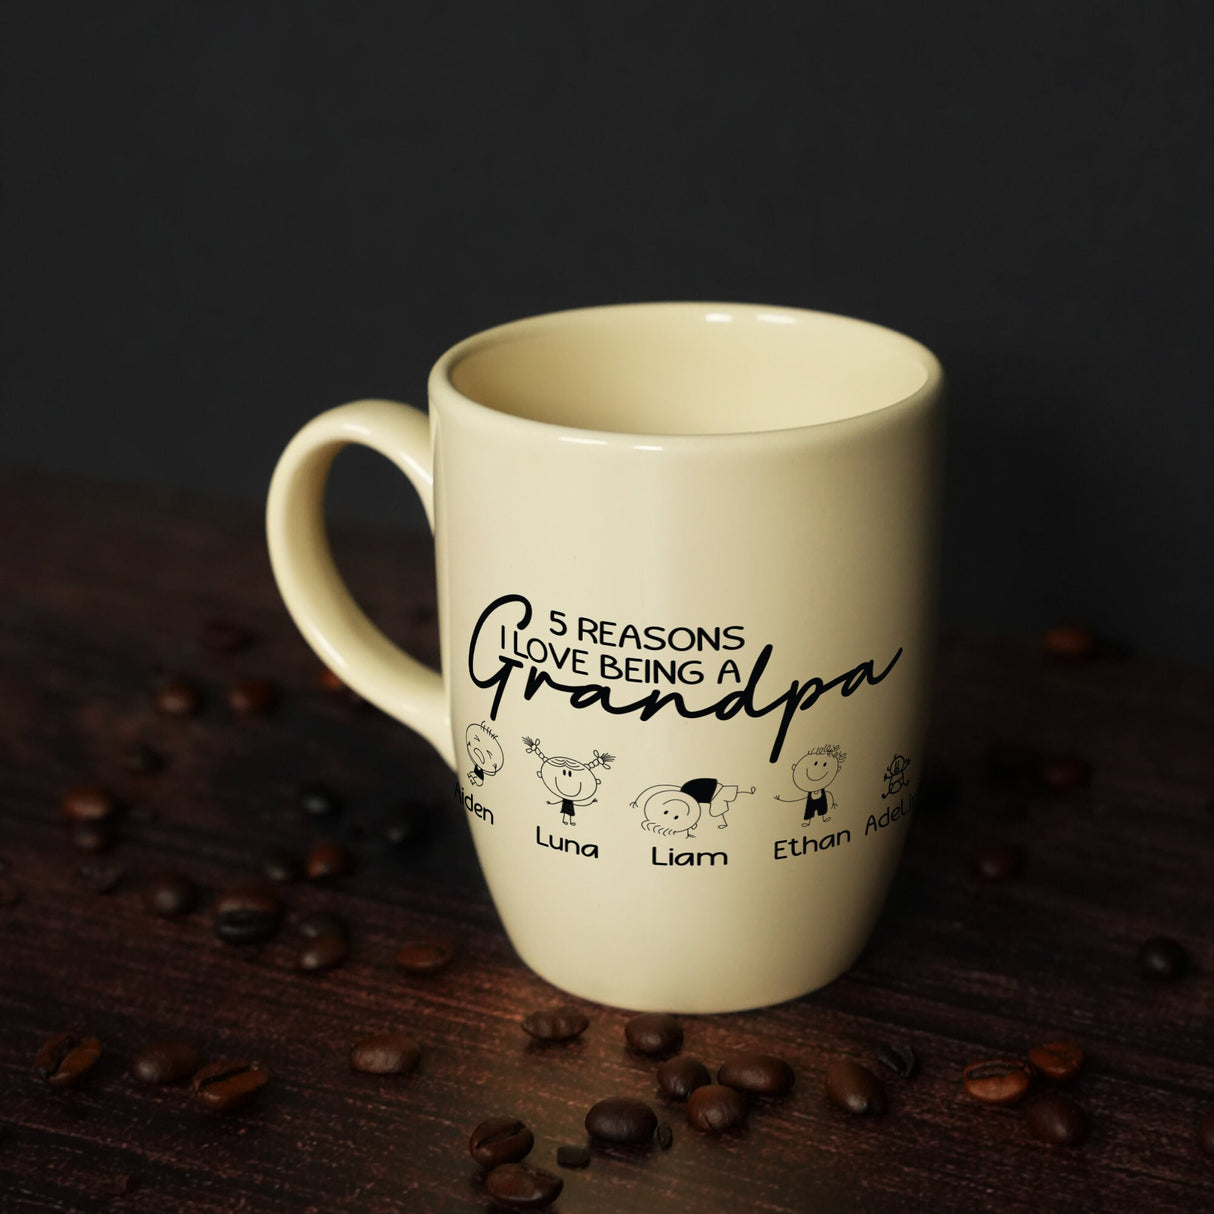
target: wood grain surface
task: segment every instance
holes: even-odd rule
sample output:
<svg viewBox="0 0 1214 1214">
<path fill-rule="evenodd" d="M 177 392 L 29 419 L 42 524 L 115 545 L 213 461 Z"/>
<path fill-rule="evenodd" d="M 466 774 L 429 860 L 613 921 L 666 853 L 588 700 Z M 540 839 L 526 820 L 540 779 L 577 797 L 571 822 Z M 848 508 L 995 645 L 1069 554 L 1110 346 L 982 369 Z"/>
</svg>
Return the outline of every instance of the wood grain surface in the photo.
<svg viewBox="0 0 1214 1214">
<path fill-rule="evenodd" d="M 1122 658 L 1067 665 L 1045 661 L 1030 641 L 952 636 L 942 642 L 932 751 L 958 796 L 920 809 L 888 906 L 869 949 L 850 973 L 811 997 L 761 1012 L 685 1018 L 686 1048 L 711 1065 L 742 1046 L 786 1056 L 798 1075 L 788 1098 L 755 1104 L 742 1131 L 714 1140 L 657 1095 L 654 1064 L 624 1047 L 625 1012 L 583 1003 L 591 1028 L 574 1044 L 536 1047 L 518 1027 L 525 1012 L 567 1000 L 520 964 L 487 900 L 451 775 L 419 739 L 389 719 L 317 687 L 317 663 L 292 628 L 271 581 L 258 514 L 239 507 L 11 472 L 0 477 L 0 875 L 22 898 L 0 909 L 0 1211 L 441 1212 L 491 1208 L 466 1140 L 483 1116 L 514 1113 L 535 1129 L 533 1162 L 554 1170 L 558 1145 L 584 1142 L 583 1117 L 593 1102 L 612 1093 L 648 1098 L 675 1129 L 670 1151 L 597 1149 L 586 1171 L 566 1171 L 558 1212 L 597 1212 L 1194 1211 L 1214 1208 L 1214 1160 L 1196 1147 L 1196 1121 L 1214 1106 L 1214 753 L 1214 676 Z M 257 873 L 257 853 L 270 844 L 302 849 L 322 835 L 348 841 L 358 869 L 336 883 L 284 886 L 292 917 L 271 944 L 245 951 L 215 941 L 207 901 L 180 922 L 146 916 L 138 890 L 156 872 L 181 871 L 213 894 Z M 1091 1116 L 1090 1139 L 1076 1150 L 1045 1147 L 1026 1134 L 1022 1110 L 981 1108 L 962 1091 L 966 1063 L 1064 1037 L 1083 1043 L 1089 1060 L 1070 1090 Z M 428 542 L 363 532 L 334 539 L 353 588 L 393 636 L 433 662 L 437 646 Z M 259 1058 L 273 1075 L 257 1103 L 222 1117 L 195 1108 L 182 1088 L 152 1089 L 131 1078 L 131 1059 L 145 1043 L 171 1034 L 194 1041 L 207 1057 Z M 58 804 L 66 788 L 85 781 L 111 788 L 129 807 L 110 859 L 126 873 L 108 896 L 86 891 Z M 821 1090 L 827 1061 L 845 1055 L 872 1066 L 885 1042 L 914 1047 L 922 1067 L 909 1082 L 886 1072 L 889 1115 L 856 1120 L 829 1104 Z M 991 780 L 982 756 L 998 740 L 1090 760 L 1091 787 L 1061 795 L 1005 788 Z M 311 977 L 293 971 L 294 917 L 323 907 L 351 922 L 354 948 L 344 968 Z M 78 1089 L 55 1090 L 33 1076 L 33 1057 L 44 1038 L 61 1030 L 101 1037 L 105 1054 Z M 347 1054 L 359 1036 L 395 1028 L 413 1031 L 424 1052 L 414 1075 L 381 1079 L 351 1071 Z M 392 966 L 400 942 L 434 934 L 455 938 L 460 954 L 444 974 L 410 980 Z M 984 834 L 1022 845 L 1027 861 L 1019 879 L 989 884 L 972 875 L 966 857 Z M 1135 958 L 1141 940 L 1163 933 L 1184 943 L 1193 970 L 1172 984 L 1140 978 Z M 162 719 L 150 705 L 156 681 L 171 671 L 197 680 L 208 700 L 196 719 Z M 280 709 L 266 718 L 235 718 L 223 690 L 244 676 L 269 676 L 284 687 Z M 433 828 L 424 844 L 389 847 L 383 828 L 402 800 L 426 805 Z M 214 654 L 198 644 L 202 622 L 218 617 L 254 628 L 258 641 L 240 653 Z M 345 803 L 330 821 L 305 820 L 294 798 L 307 780 L 327 782 Z M 142 776 L 123 770 L 122 749 L 137 739 L 166 755 L 164 771 Z"/>
</svg>

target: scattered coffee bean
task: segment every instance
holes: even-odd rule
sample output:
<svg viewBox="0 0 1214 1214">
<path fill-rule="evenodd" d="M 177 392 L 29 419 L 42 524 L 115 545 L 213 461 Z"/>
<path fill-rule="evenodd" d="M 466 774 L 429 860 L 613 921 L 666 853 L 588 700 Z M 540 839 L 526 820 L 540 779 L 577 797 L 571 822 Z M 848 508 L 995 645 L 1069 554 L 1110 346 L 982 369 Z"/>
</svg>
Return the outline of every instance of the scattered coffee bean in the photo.
<svg viewBox="0 0 1214 1214">
<path fill-rule="evenodd" d="M 97 1062 L 102 1052 L 101 1042 L 95 1037 L 78 1038 L 69 1033 L 60 1033 L 46 1040 L 38 1051 L 35 1061 L 35 1070 L 38 1076 L 54 1086 L 68 1087 L 77 1084 Z"/>
<path fill-rule="evenodd" d="M 469 1150 L 475 1161 L 488 1170 L 505 1163 L 521 1161 L 530 1152 L 534 1144 L 533 1132 L 519 1119 L 507 1116 L 498 1116 L 484 1120 L 473 1130 L 469 1140 Z"/>
<path fill-rule="evenodd" d="M 272 938 L 277 931 L 283 915 L 283 905 L 273 894 L 257 887 L 240 887 L 223 892 L 215 902 L 214 934 L 223 942 L 236 945 L 260 944 Z"/>
<path fill-rule="evenodd" d="M 649 1105 L 637 1099 L 626 1097 L 612 1097 L 597 1102 L 588 1112 L 585 1118 L 585 1128 L 592 1138 L 605 1142 L 621 1145 L 639 1145 L 651 1142 L 657 1127 L 657 1116 Z"/>
<path fill-rule="evenodd" d="M 866 1068 L 849 1059 L 836 1059 L 827 1069 L 825 1077 L 825 1090 L 831 1101 L 841 1108 L 855 1115 L 877 1115 L 886 1113 L 887 1101 L 884 1088 L 877 1076 Z"/>
<path fill-rule="evenodd" d="M 1166 937 L 1155 937 L 1143 942 L 1138 953 L 1138 964 L 1140 972 L 1144 977 L 1161 980 L 1173 980 L 1184 976 L 1189 966 L 1189 957 L 1183 946 L 1173 939 Z"/>
<path fill-rule="evenodd" d="M 739 1052 L 728 1057 L 718 1071 L 717 1083 L 751 1094 L 770 1097 L 783 1095 L 793 1087 L 796 1077 L 790 1065 L 778 1057 L 755 1052 Z"/>
<path fill-rule="evenodd" d="M 1079 1072 L 1084 1060 L 1084 1052 L 1081 1046 L 1074 1042 L 1052 1042 L 1035 1047 L 1029 1051 L 1028 1059 L 1034 1068 L 1046 1077 L 1054 1081 L 1063 1082 L 1072 1078 Z"/>
<path fill-rule="evenodd" d="M 1093 657 L 1099 652 L 1099 640 L 1090 629 L 1074 625 L 1058 625 L 1048 629 L 1042 636 L 1041 647 L 1044 654 L 1050 658 L 1068 661 L 1082 661 Z"/>
<path fill-rule="evenodd" d="M 134 742 L 123 751 L 121 758 L 121 764 L 124 769 L 135 774 L 152 774 L 161 770 L 164 765 L 164 760 L 160 753 L 141 742 Z"/>
<path fill-rule="evenodd" d="M 73 824 L 70 835 L 72 845 L 81 850 L 96 853 L 108 850 L 113 842 L 113 833 L 108 822 L 103 821 L 81 821 Z"/>
<path fill-rule="evenodd" d="M 136 1078 L 145 1083 L 158 1085 L 177 1083 L 194 1075 L 201 1066 L 201 1054 L 192 1044 L 173 1039 L 155 1041 L 140 1051 L 133 1061 L 132 1070 Z"/>
<path fill-rule="evenodd" d="M 504 1205 L 516 1208 L 537 1208 L 549 1205 L 557 1199 L 563 1188 L 564 1180 L 552 1173 L 523 1163 L 503 1163 L 487 1174 L 485 1181 L 486 1190 L 494 1200 Z"/>
<path fill-rule="evenodd" d="M 436 808 L 417 801 L 403 802 L 393 810 L 384 828 L 384 838 L 390 847 L 411 847 L 423 843 L 429 834 L 431 822 Z"/>
<path fill-rule="evenodd" d="M 586 1029 L 589 1023 L 588 1019 L 580 1009 L 572 1006 L 564 1006 L 551 1009 L 540 1010 L 529 1014 L 521 1022 L 523 1030 L 535 1039 L 548 1042 L 567 1041 L 580 1036 Z"/>
<path fill-rule="evenodd" d="M 155 694 L 154 703 L 158 712 L 165 716 L 182 717 L 197 715 L 202 706 L 202 694 L 195 685 L 182 679 L 172 679 L 162 684 Z"/>
<path fill-rule="evenodd" d="M 167 873 L 156 876 L 147 882 L 140 893 L 145 911 L 149 914 L 166 918 L 178 917 L 189 913 L 196 903 L 198 891 L 194 883 L 182 875 L 175 873 Z"/>
<path fill-rule="evenodd" d="M 878 1063 L 897 1074 L 900 1078 L 908 1080 L 914 1077 L 918 1067 L 918 1058 L 912 1047 L 886 1044 L 881 1046 L 877 1054 Z"/>
<path fill-rule="evenodd" d="M 667 1122 L 660 1122 L 655 1135 L 656 1140 L 659 1146 L 663 1150 L 669 1150 L 673 1142 L 673 1131 L 671 1125 Z"/>
<path fill-rule="evenodd" d="M 698 1088 L 690 1094 L 686 1107 L 687 1117 L 690 1124 L 697 1129 L 712 1133 L 719 1133 L 735 1127 L 743 1120 L 746 1110 L 746 1102 L 744 1096 L 734 1088 L 719 1084 L 710 1084 Z"/>
<path fill-rule="evenodd" d="M 971 851 L 971 867 L 976 875 L 987 881 L 1000 881 L 1009 880 L 1019 875 L 1023 867 L 1023 853 L 1019 847 L 1007 841 L 993 838 L 979 841 Z"/>
<path fill-rule="evenodd" d="M 6 876 L 0 876 L 0 908 L 16 906 L 23 898 L 22 889 L 10 878 Z"/>
<path fill-rule="evenodd" d="M 199 1103 L 212 1111 L 227 1112 L 242 1106 L 254 1097 L 269 1081 L 270 1073 L 262 1063 L 256 1061 L 234 1060 L 219 1060 L 197 1071 L 191 1081 L 191 1089 Z"/>
<path fill-rule="evenodd" d="M 300 789 L 298 797 L 299 805 L 303 812 L 314 817 L 327 816 L 337 811 L 341 806 L 340 799 L 326 786 L 316 783 L 311 783 Z"/>
<path fill-rule="evenodd" d="M 1085 760 L 1072 756 L 1056 756 L 1042 759 L 1038 771 L 1038 776 L 1041 783 L 1047 789 L 1058 792 L 1069 791 L 1088 786 L 1091 779 L 1091 767 Z"/>
<path fill-rule="evenodd" d="M 349 944 L 345 933 L 332 932 L 319 935 L 305 942 L 298 950 L 295 957 L 295 968 L 302 972 L 323 972 L 339 966 L 346 960 L 349 952 Z"/>
<path fill-rule="evenodd" d="M 299 919 L 296 929 L 299 935 L 307 941 L 326 935 L 334 934 L 348 937 L 349 931 L 346 922 L 336 915 L 325 911 L 315 911 L 307 914 Z"/>
<path fill-rule="evenodd" d="M 963 1081 L 966 1092 L 973 1098 L 983 1103 L 993 1105 L 1010 1105 L 1019 1102 L 1029 1089 L 1032 1081 L 1032 1070 L 1026 1062 L 1018 1058 L 1003 1058 L 977 1062 L 965 1067 L 963 1074 Z"/>
<path fill-rule="evenodd" d="M 1050 1145 L 1069 1146 L 1079 1145 L 1086 1137 L 1088 1130 L 1088 1118 L 1083 1109 L 1068 1097 L 1056 1093 L 1034 1102 L 1025 1110 L 1025 1123 L 1031 1135 L 1039 1140 Z"/>
<path fill-rule="evenodd" d="M 125 875 L 125 869 L 115 862 L 86 862 L 76 870 L 77 879 L 87 892 L 100 895 L 108 894 L 118 887 Z"/>
<path fill-rule="evenodd" d="M 663 1062 L 657 1072 L 657 1078 L 660 1089 L 670 1098 L 677 1101 L 686 1101 L 693 1091 L 712 1082 L 711 1076 L 707 1068 L 701 1061 L 687 1054 L 682 1054 Z"/>
<path fill-rule="evenodd" d="M 413 1037 L 402 1031 L 397 1031 L 364 1038 L 355 1045 L 350 1057 L 351 1067 L 361 1072 L 373 1074 L 409 1074 L 416 1068 L 420 1060 L 421 1052 L 420 1047 Z"/>
<path fill-rule="evenodd" d="M 104 821 L 113 817 L 117 809 L 117 802 L 108 792 L 94 786 L 78 786 L 68 791 L 64 796 L 61 803 L 62 811 L 66 817 L 75 822 L 95 822 Z"/>
<path fill-rule="evenodd" d="M 352 858 L 349 851 L 341 844 L 333 840 L 322 840 L 313 846 L 306 857 L 305 870 L 308 877 L 313 880 L 321 880 L 343 875 L 349 872 L 352 866 Z"/>
<path fill-rule="evenodd" d="M 1200 1119 L 1197 1125 L 1197 1142 L 1200 1149 L 1209 1156 L 1214 1157 L 1214 1110 L 1210 1110 Z"/>
<path fill-rule="evenodd" d="M 211 619 L 204 622 L 200 630 L 199 639 L 204 648 L 213 652 L 232 653 L 248 648 L 256 638 L 252 630 L 239 624 L 219 619 Z"/>
<path fill-rule="evenodd" d="M 559 1166 L 567 1168 L 585 1168 L 590 1162 L 592 1157 L 588 1148 L 580 1145 L 567 1144 L 558 1147 L 556 1154 L 556 1161 Z"/>
<path fill-rule="evenodd" d="M 242 680 L 230 686 L 227 692 L 227 702 L 233 712 L 241 716 L 255 716 L 267 714 L 277 707 L 281 697 L 280 687 L 271 680 L 254 678 Z"/>
<path fill-rule="evenodd" d="M 451 942 L 437 939 L 409 941 L 400 946 L 396 953 L 395 962 L 397 968 L 408 975 L 420 977 L 432 975 L 446 969 L 453 959 L 455 950 Z"/>
<path fill-rule="evenodd" d="M 321 666 L 317 673 L 317 685 L 326 692 L 337 693 L 347 690 L 346 685 L 335 672 L 325 666 Z"/>
<path fill-rule="evenodd" d="M 266 850 L 261 857 L 260 866 L 262 872 L 269 880 L 279 883 L 291 883 L 302 879 L 304 872 L 303 860 L 296 853 L 284 848 L 277 847 Z"/>
<path fill-rule="evenodd" d="M 648 1013 L 635 1016 L 627 1021 L 624 1029 L 625 1037 L 630 1047 L 637 1052 L 649 1056 L 657 1056 L 675 1053 L 681 1048 L 683 1037 L 682 1025 L 672 1016 L 664 1013 Z"/>
</svg>

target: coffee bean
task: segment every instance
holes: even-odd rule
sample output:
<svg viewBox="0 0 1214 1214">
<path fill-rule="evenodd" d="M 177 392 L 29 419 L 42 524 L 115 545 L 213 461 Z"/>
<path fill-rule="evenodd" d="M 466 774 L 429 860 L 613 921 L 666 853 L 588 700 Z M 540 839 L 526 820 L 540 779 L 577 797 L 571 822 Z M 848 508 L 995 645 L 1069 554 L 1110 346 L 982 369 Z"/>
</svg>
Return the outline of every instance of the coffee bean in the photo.
<svg viewBox="0 0 1214 1214">
<path fill-rule="evenodd" d="M 672 1016 L 664 1013 L 648 1013 L 633 1017 L 626 1022 L 624 1030 L 626 1040 L 632 1049 L 644 1055 L 659 1056 L 676 1052 L 682 1047 L 683 1031 L 681 1024 Z"/>
<path fill-rule="evenodd" d="M 300 918 L 295 928 L 301 937 L 308 940 L 327 935 L 334 934 L 348 937 L 349 931 L 345 921 L 330 912 L 316 911 L 307 914 Z"/>
<path fill-rule="evenodd" d="M 254 716 L 267 714 L 277 707 L 281 697 L 281 692 L 278 684 L 266 679 L 251 678 L 240 681 L 230 686 L 227 692 L 227 702 L 233 712 L 241 716 Z"/>
<path fill-rule="evenodd" d="M 1099 650 L 1099 641 L 1095 634 L 1087 628 L 1074 625 L 1057 625 L 1048 629 L 1041 638 L 1041 647 L 1044 654 L 1049 658 L 1067 661 L 1081 661 L 1095 657 Z"/>
<path fill-rule="evenodd" d="M 1037 1139 L 1050 1145 L 1071 1146 L 1078 1145 L 1086 1138 L 1088 1130 L 1088 1119 L 1084 1110 L 1071 1099 L 1060 1094 L 1054 1094 L 1034 1102 L 1025 1110 L 1025 1121 L 1030 1134 Z"/>
<path fill-rule="evenodd" d="M 81 821 L 73 824 L 70 834 L 72 845 L 81 850 L 98 853 L 109 849 L 113 842 L 113 831 L 107 821 Z"/>
<path fill-rule="evenodd" d="M 76 869 L 76 877 L 87 892 L 100 895 L 108 894 L 118 887 L 125 875 L 125 869 L 115 862 L 87 862 Z"/>
<path fill-rule="evenodd" d="M 157 876 L 146 883 L 141 892 L 141 897 L 146 913 L 160 917 L 171 918 L 187 914 L 195 906 L 198 891 L 194 883 L 182 875 L 175 873 L 165 873 Z"/>
<path fill-rule="evenodd" d="M 268 1083 L 270 1076 L 268 1069 L 259 1061 L 232 1060 L 227 1059 L 214 1062 L 196 1072 L 191 1081 L 191 1089 L 199 1103 L 212 1111 L 227 1112 L 242 1106 L 250 1100 Z"/>
<path fill-rule="evenodd" d="M 61 803 L 62 811 L 66 817 L 75 822 L 95 822 L 104 821 L 114 816 L 117 810 L 117 802 L 109 793 L 95 786 L 78 786 L 66 792 Z"/>
<path fill-rule="evenodd" d="M 255 639 L 255 634 L 248 628 L 232 622 L 218 619 L 211 619 L 204 622 L 200 630 L 199 639 L 204 648 L 213 652 L 228 653 L 238 652 L 250 646 Z"/>
<path fill-rule="evenodd" d="M 335 812 L 341 807 L 341 801 L 328 787 L 317 783 L 311 783 L 301 788 L 298 795 L 299 806 L 306 814 L 317 817 L 326 816 Z"/>
<path fill-rule="evenodd" d="M 1199 1148 L 1207 1155 L 1214 1157 L 1214 1110 L 1210 1110 L 1200 1119 L 1197 1125 L 1197 1140 Z"/>
<path fill-rule="evenodd" d="M 365 1038 L 357 1043 L 351 1053 L 350 1060 L 353 1068 L 361 1072 L 375 1074 L 407 1074 L 412 1072 L 419 1063 L 421 1052 L 418 1044 L 408 1033 L 397 1031 Z"/>
<path fill-rule="evenodd" d="M 308 877 L 316 881 L 343 875 L 349 872 L 352 866 L 352 858 L 348 850 L 341 844 L 332 840 L 322 840 L 313 846 L 306 857 L 305 868 Z"/>
<path fill-rule="evenodd" d="M 52 1085 L 66 1087 L 75 1085 L 91 1070 L 101 1056 L 102 1048 L 100 1041 L 94 1037 L 78 1038 L 69 1033 L 60 1033 L 46 1040 L 38 1051 L 35 1061 L 35 1070 L 39 1077 Z"/>
<path fill-rule="evenodd" d="M 744 1118 L 746 1111 L 746 1102 L 744 1096 L 734 1088 L 719 1084 L 710 1084 L 698 1088 L 689 1095 L 686 1107 L 688 1121 L 694 1128 L 711 1133 L 720 1133 L 737 1126 Z"/>
<path fill-rule="evenodd" d="M 1084 1060 L 1084 1052 L 1081 1046 L 1073 1042 L 1052 1042 L 1035 1047 L 1029 1051 L 1028 1059 L 1035 1069 L 1051 1080 L 1063 1082 L 1072 1078 L 1078 1073 Z"/>
<path fill-rule="evenodd" d="M 183 717 L 196 715 L 202 708 L 202 694 L 196 686 L 184 679 L 171 679 L 160 686 L 155 694 L 154 703 L 158 712 L 166 716 Z"/>
<path fill-rule="evenodd" d="M 1032 1071 L 1028 1064 L 1019 1058 L 1002 1058 L 972 1063 L 963 1070 L 963 1081 L 966 1092 L 973 1098 L 983 1103 L 993 1105 L 1008 1105 L 1017 1103 L 1028 1091 L 1032 1081 Z"/>
<path fill-rule="evenodd" d="M 556 1161 L 559 1166 L 567 1168 L 584 1168 L 591 1162 L 591 1153 L 588 1148 L 580 1145 L 567 1144 L 558 1147 L 556 1154 Z"/>
<path fill-rule="evenodd" d="M 657 1126 L 657 1116 L 649 1105 L 637 1099 L 626 1097 L 612 1097 L 597 1102 L 587 1113 L 584 1124 L 592 1138 L 605 1142 L 621 1145 L 639 1145 L 651 1142 Z"/>
<path fill-rule="evenodd" d="M 971 867 L 976 875 L 987 881 L 1000 881 L 1012 879 L 1020 873 L 1023 867 L 1023 854 L 1020 848 L 1009 842 L 993 838 L 979 841 L 974 847 L 971 853 Z"/>
<path fill-rule="evenodd" d="M 829 1065 L 825 1077 L 825 1090 L 831 1101 L 841 1108 L 855 1115 L 885 1114 L 887 1107 L 887 1101 L 883 1085 L 871 1071 L 849 1059 L 836 1059 Z"/>
<path fill-rule="evenodd" d="M 454 956 L 454 946 L 448 941 L 434 939 L 409 941 L 400 946 L 395 957 L 395 963 L 398 969 L 411 976 L 429 976 L 444 970 L 451 962 Z"/>
<path fill-rule="evenodd" d="M 1056 756 L 1042 759 L 1038 771 L 1038 777 L 1042 785 L 1049 790 L 1060 792 L 1073 790 L 1088 786 L 1091 778 L 1091 767 L 1085 760 L 1072 756 Z"/>
<path fill-rule="evenodd" d="M 290 883 L 300 880 L 304 875 L 303 861 L 296 853 L 284 848 L 276 847 L 268 850 L 262 854 L 260 865 L 261 870 L 268 879 L 278 883 Z"/>
<path fill-rule="evenodd" d="M 900 1078 L 908 1080 L 913 1078 L 918 1066 L 918 1059 L 916 1053 L 911 1047 L 891 1044 L 882 1045 L 877 1054 L 878 1063 L 897 1074 Z"/>
<path fill-rule="evenodd" d="M 1183 946 L 1173 939 L 1165 937 L 1155 937 L 1143 942 L 1138 953 L 1138 964 L 1140 972 L 1144 977 L 1161 980 L 1172 980 L 1180 978 L 1187 972 L 1189 965 L 1189 957 Z"/>
<path fill-rule="evenodd" d="M 403 802 L 393 810 L 384 829 L 385 841 L 392 847 L 409 847 L 418 845 L 424 842 L 430 831 L 431 821 L 438 808 L 418 801 Z"/>
<path fill-rule="evenodd" d="M 336 673 L 327 667 L 321 666 L 317 673 L 317 685 L 326 692 L 337 693 L 348 690 L 345 684 Z"/>
<path fill-rule="evenodd" d="M 305 942 L 298 950 L 295 957 L 295 968 L 302 972 L 323 972 L 341 965 L 347 958 L 349 951 L 348 939 L 344 933 L 331 932 L 319 935 Z"/>
<path fill-rule="evenodd" d="M 216 936 L 223 942 L 236 945 L 260 944 L 272 938 L 277 931 L 283 915 L 283 905 L 273 894 L 256 886 L 245 886 L 227 890 L 216 899 L 214 930 Z"/>
<path fill-rule="evenodd" d="M 142 1082 L 156 1085 L 177 1083 L 194 1075 L 201 1066 L 201 1054 L 191 1043 L 173 1039 L 166 1039 L 151 1043 L 137 1054 L 132 1065 L 133 1075 Z"/>
<path fill-rule="evenodd" d="M 534 1144 L 534 1134 L 524 1123 L 516 1118 L 507 1116 L 498 1116 L 484 1120 L 473 1130 L 469 1140 L 469 1150 L 475 1161 L 488 1170 L 505 1163 L 520 1161 L 530 1152 Z"/>
<path fill-rule="evenodd" d="M 657 1072 L 657 1078 L 660 1089 L 670 1098 L 677 1101 L 686 1101 L 693 1091 L 712 1082 L 711 1076 L 705 1065 L 697 1059 L 687 1054 L 682 1054 L 663 1062 Z"/>
<path fill-rule="evenodd" d="M 671 1125 L 667 1122 L 660 1122 L 656 1130 L 655 1138 L 659 1146 L 663 1150 L 669 1150 L 673 1142 L 673 1131 Z"/>
<path fill-rule="evenodd" d="M 12 907 L 16 905 L 22 900 L 23 894 L 17 883 L 7 876 L 0 876 L 0 908 Z"/>
<path fill-rule="evenodd" d="M 588 1019 L 578 1008 L 571 1006 L 563 1006 L 552 1009 L 540 1010 L 529 1014 L 521 1022 L 523 1030 L 538 1040 L 551 1042 L 571 1040 L 581 1035 L 589 1025 Z"/>
<path fill-rule="evenodd" d="M 155 750 L 141 742 L 134 742 L 123 751 L 121 758 L 121 764 L 124 769 L 135 774 L 152 774 L 161 770 L 164 765 L 163 757 Z"/>
<path fill-rule="evenodd" d="M 770 1097 L 783 1095 L 793 1087 L 795 1080 L 794 1072 L 787 1062 L 775 1056 L 754 1052 L 739 1052 L 728 1057 L 718 1071 L 717 1079 L 719 1083 L 750 1094 Z"/>
<path fill-rule="evenodd" d="M 563 1189 L 564 1181 L 557 1175 L 523 1163 L 504 1163 L 488 1173 L 485 1181 L 486 1189 L 494 1200 L 504 1205 L 516 1208 L 537 1208 L 549 1205 L 557 1198 Z"/>
</svg>

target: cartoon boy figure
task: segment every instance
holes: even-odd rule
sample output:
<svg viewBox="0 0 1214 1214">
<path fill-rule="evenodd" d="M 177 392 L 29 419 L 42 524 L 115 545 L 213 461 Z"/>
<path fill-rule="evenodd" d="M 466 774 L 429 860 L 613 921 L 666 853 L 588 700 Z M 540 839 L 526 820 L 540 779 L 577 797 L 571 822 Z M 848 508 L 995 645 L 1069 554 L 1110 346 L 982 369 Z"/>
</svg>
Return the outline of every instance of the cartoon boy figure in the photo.
<svg viewBox="0 0 1214 1214">
<path fill-rule="evenodd" d="M 824 821 L 829 821 L 830 813 L 837 807 L 834 795 L 828 791 L 828 785 L 832 783 L 846 757 L 837 744 L 827 744 L 808 751 L 793 764 L 792 775 L 794 785 L 806 794 L 802 825 L 808 825 L 816 815 Z M 784 798 L 775 793 L 774 799 L 785 802 L 800 802 L 801 797 Z"/>
<path fill-rule="evenodd" d="M 541 766 L 537 773 L 546 788 L 557 795 L 557 800 L 545 802 L 551 805 L 560 804 L 563 825 L 574 826 L 576 806 L 587 806 L 598 801 L 594 794 L 601 782 L 592 769 L 599 767 L 607 771 L 616 756 L 595 750 L 593 761 L 586 763 L 567 757 L 547 757 L 542 750 L 539 739 L 523 737 L 527 753 L 535 753 L 540 757 Z"/>
<path fill-rule="evenodd" d="M 910 784 L 910 780 L 907 771 L 911 764 L 911 760 L 897 752 L 885 771 L 883 778 L 887 783 L 887 791 L 882 794 L 882 799 L 886 799 L 899 793 Z"/>
<path fill-rule="evenodd" d="M 661 784 L 648 787 L 630 805 L 643 811 L 642 829 L 664 836 L 682 834 L 691 839 L 705 808 L 712 817 L 719 819 L 718 830 L 727 828 L 726 814 L 737 796 L 754 794 L 755 787 L 741 791 L 737 785 L 724 785 L 715 779 L 706 777 L 690 780 L 680 786 Z"/>
<path fill-rule="evenodd" d="M 468 778 L 472 785 L 478 787 L 483 785 L 485 777 L 495 775 L 504 764 L 504 752 L 496 735 L 483 722 L 470 724 L 466 732 L 466 749 L 474 767 L 468 774 Z"/>
</svg>

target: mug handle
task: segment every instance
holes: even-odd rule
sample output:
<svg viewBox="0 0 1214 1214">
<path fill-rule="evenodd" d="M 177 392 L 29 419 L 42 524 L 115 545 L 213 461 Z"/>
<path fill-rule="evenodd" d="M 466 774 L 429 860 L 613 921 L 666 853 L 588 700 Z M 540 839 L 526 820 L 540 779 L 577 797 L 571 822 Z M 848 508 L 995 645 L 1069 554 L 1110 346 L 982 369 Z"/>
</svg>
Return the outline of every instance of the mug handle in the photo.
<svg viewBox="0 0 1214 1214">
<path fill-rule="evenodd" d="M 449 697 L 443 675 L 400 650 L 371 621 L 354 600 L 337 571 L 329 545 L 324 516 L 324 490 L 333 459 L 348 443 L 360 443 L 387 457 L 406 475 L 421 499 L 430 527 L 434 529 L 432 448 L 427 416 L 415 408 L 383 400 L 363 400 L 336 407 L 312 419 L 289 443 L 276 466 L 269 489 L 266 517 L 268 547 L 274 576 L 292 618 L 310 646 L 330 669 L 358 694 L 424 737 L 454 771 L 456 766 L 451 735 Z"/>
</svg>

